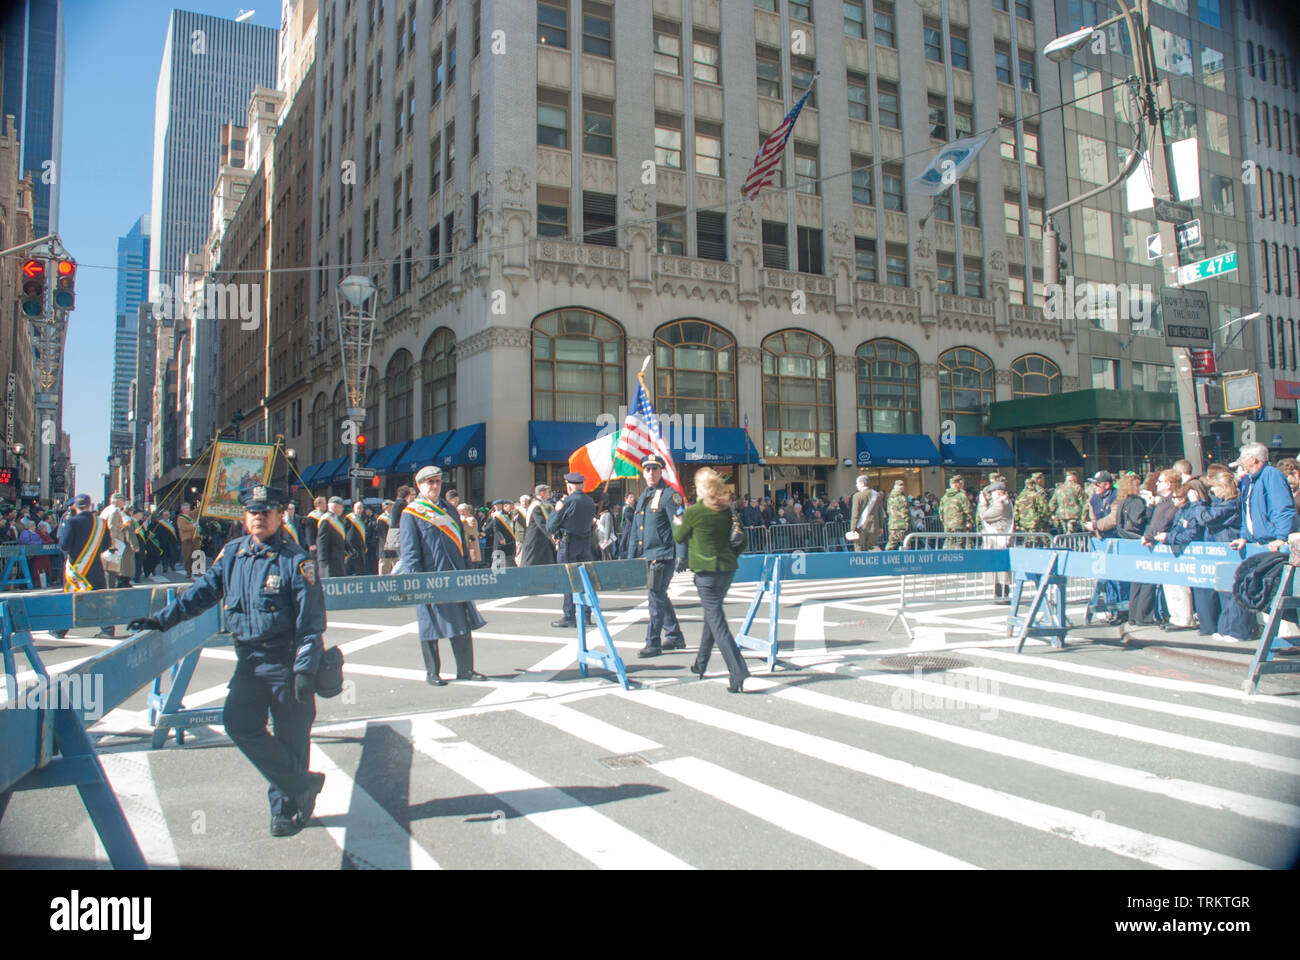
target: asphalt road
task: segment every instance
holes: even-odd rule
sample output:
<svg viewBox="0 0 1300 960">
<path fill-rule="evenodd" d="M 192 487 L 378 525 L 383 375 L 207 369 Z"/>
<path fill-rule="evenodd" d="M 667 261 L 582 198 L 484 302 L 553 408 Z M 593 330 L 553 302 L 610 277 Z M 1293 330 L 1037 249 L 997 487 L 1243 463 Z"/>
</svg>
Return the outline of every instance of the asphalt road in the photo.
<svg viewBox="0 0 1300 960">
<path fill-rule="evenodd" d="M 265 783 L 217 726 L 192 729 L 182 745 L 149 750 L 142 692 L 92 729 L 108 774 L 149 862 L 156 866 L 262 868 L 1038 868 L 1095 869 L 1287 867 L 1300 847 L 1300 688 L 1295 675 L 1264 678 L 1260 695 L 1246 701 L 1238 690 L 1250 652 L 1177 633 L 1148 636 L 1145 646 L 1121 645 L 1107 629 L 1080 631 L 1063 652 L 1035 644 L 1017 656 L 1005 636 L 1006 607 L 975 600 L 908 605 L 915 636 L 887 628 L 898 596 L 895 582 L 801 582 L 784 588 L 781 613 L 782 658 L 796 668 L 772 673 L 751 653 L 752 694 L 730 695 L 719 655 L 702 683 L 689 673 L 700 631 L 700 610 L 688 574 L 672 584 L 689 649 L 640 661 L 647 611 L 643 594 L 601 595 L 615 642 L 637 687 L 625 693 L 601 670 L 582 680 L 573 658 L 574 633 L 548 627 L 560 610 L 558 594 L 482 603 L 488 626 L 475 634 L 476 665 L 488 682 L 456 682 L 450 649 L 443 649 L 444 688 L 426 685 L 412 610 L 345 611 L 331 618 L 327 642 L 343 646 L 350 683 L 340 698 L 319 701 L 311 765 L 328 777 L 312 825 L 292 838 L 269 838 Z M 0 825 L 0 868 L 108 866 L 74 789 L 16 792 Z M 221 704 L 235 655 L 226 648 L 205 651 L 185 702 L 187 707 Z M 79 630 L 62 642 L 38 634 L 40 654 L 51 666 L 89 656 L 108 643 Z M 947 669 L 920 671 L 886 657 L 942 653 Z M 728 612 L 737 626 L 755 586 L 733 587 Z"/>
</svg>

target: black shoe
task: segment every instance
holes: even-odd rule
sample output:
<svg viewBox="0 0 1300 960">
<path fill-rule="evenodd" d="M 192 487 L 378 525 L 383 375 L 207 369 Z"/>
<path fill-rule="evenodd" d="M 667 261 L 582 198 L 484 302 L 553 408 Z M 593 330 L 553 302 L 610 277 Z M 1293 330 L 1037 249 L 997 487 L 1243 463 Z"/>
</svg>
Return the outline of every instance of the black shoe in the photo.
<svg viewBox="0 0 1300 960">
<path fill-rule="evenodd" d="M 576 627 L 576 621 L 572 620 L 561 619 L 556 621 L 551 622 L 550 627 L 557 629 L 571 629 Z"/>
<path fill-rule="evenodd" d="M 486 681 L 487 677 L 479 672 L 472 671 L 467 674 L 457 674 L 456 680 L 461 681 L 472 680 L 475 681 Z"/>
<path fill-rule="evenodd" d="M 669 639 L 663 642 L 662 649 L 666 651 L 668 650 L 685 649 L 686 645 L 684 638 L 679 638 L 677 639 Z"/>
<path fill-rule="evenodd" d="M 295 818 L 282 816 L 272 816 L 270 824 L 270 834 L 274 837 L 285 837 L 294 835 L 300 831 L 301 827 Z"/>
<path fill-rule="evenodd" d="M 690 666 L 690 671 L 697 676 L 702 681 L 704 678 L 705 667 L 698 663 L 698 661 Z"/>
<path fill-rule="evenodd" d="M 116 639 L 116 636 L 114 628 L 100 629 L 94 636 L 95 638 L 108 639 Z"/>
<path fill-rule="evenodd" d="M 317 797 L 323 787 L 325 780 L 325 775 L 321 773 L 308 773 L 311 783 L 308 789 L 294 798 L 298 811 L 295 821 L 300 827 L 306 824 L 311 819 Z"/>
<path fill-rule="evenodd" d="M 647 645 L 638 652 L 638 658 L 651 658 L 659 656 L 663 649 L 658 645 Z"/>
<path fill-rule="evenodd" d="M 738 681 L 730 681 L 728 685 L 728 691 L 731 693 L 742 693 L 744 692 L 743 688 L 745 677 L 743 677 Z"/>
<path fill-rule="evenodd" d="M 58 639 L 65 639 L 68 632 L 65 628 L 64 630 L 57 630 L 49 631 L 52 636 Z"/>
<path fill-rule="evenodd" d="M 441 687 L 447 685 L 447 681 L 443 680 L 440 676 L 430 674 L 426 676 L 426 681 L 429 685 Z"/>
</svg>

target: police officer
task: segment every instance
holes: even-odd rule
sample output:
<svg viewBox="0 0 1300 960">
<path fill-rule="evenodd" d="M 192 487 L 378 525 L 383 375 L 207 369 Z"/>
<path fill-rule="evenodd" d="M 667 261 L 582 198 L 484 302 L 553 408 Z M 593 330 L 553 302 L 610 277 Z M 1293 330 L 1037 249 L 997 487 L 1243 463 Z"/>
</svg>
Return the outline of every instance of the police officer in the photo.
<svg viewBox="0 0 1300 960">
<path fill-rule="evenodd" d="M 326 627 L 324 599 L 313 559 L 281 531 L 283 496 L 279 490 L 258 485 L 241 494 L 246 535 L 227 542 L 205 574 L 155 616 L 132 620 L 131 631 L 170 629 L 222 601 L 228 629 L 234 638 L 237 663 L 226 700 L 223 721 L 230 738 L 270 783 L 271 836 L 292 836 L 310 820 L 325 775 L 308 771 L 310 729 L 315 716 L 315 675 L 323 652 L 322 635 Z M 268 710 L 274 722 L 274 734 L 267 731 Z"/>
<path fill-rule="evenodd" d="M 547 528 L 552 536 L 561 538 L 557 553 L 557 562 L 561 564 L 584 562 L 594 562 L 596 558 L 592 550 L 593 522 L 596 512 L 594 501 L 583 492 L 584 478 L 581 473 L 572 472 L 565 475 L 566 495 L 557 505 L 547 524 Z M 563 603 L 563 618 L 551 623 L 552 628 L 566 628 L 576 626 L 575 604 L 571 592 L 565 591 Z M 593 623 L 589 608 L 587 614 L 588 626 Z"/>
<path fill-rule="evenodd" d="M 682 649 L 686 646 L 682 630 L 667 592 L 674 571 L 685 570 L 687 562 L 687 543 L 675 543 L 672 531 L 673 520 L 685 507 L 682 497 L 665 483 L 662 477 L 663 461 L 650 454 L 640 463 L 646 485 L 635 506 L 630 522 L 631 527 L 627 543 L 628 559 L 645 558 L 650 562 L 648 601 L 650 614 L 645 646 L 637 655 L 642 658 L 658 656 L 662 650 Z M 661 643 L 661 631 L 667 633 L 667 639 Z"/>
</svg>

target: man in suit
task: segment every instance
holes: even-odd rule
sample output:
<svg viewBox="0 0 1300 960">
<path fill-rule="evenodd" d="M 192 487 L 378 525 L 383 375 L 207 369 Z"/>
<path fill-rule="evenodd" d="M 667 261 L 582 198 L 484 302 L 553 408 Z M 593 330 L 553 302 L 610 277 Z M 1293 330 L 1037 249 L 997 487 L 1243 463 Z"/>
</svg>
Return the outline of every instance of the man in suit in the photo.
<svg viewBox="0 0 1300 960">
<path fill-rule="evenodd" d="M 333 497 L 328 502 L 327 512 L 319 518 L 316 546 L 316 558 L 321 578 L 342 577 L 347 575 L 347 532 L 343 518 L 344 501 L 339 497 Z"/>
<path fill-rule="evenodd" d="M 426 466 L 417 473 L 415 479 L 419 495 L 402 513 L 400 523 L 400 558 L 404 571 L 413 574 L 469 569 L 463 527 L 455 511 L 440 497 L 442 473 L 437 466 Z M 447 684 L 440 676 L 439 639 L 449 638 L 457 669 L 457 680 L 486 680 L 485 676 L 473 670 L 472 630 L 484 626 L 485 622 L 472 601 L 421 604 L 417 609 L 419 641 L 426 668 L 426 678 L 429 685 L 442 686 Z"/>
<path fill-rule="evenodd" d="M 861 474 L 856 480 L 857 489 L 850 503 L 850 523 L 853 527 L 855 549 L 861 551 L 877 548 L 883 527 L 884 515 L 884 499 L 878 490 L 871 488 L 867 477 Z"/>
<path fill-rule="evenodd" d="M 566 495 L 558 504 L 548 523 L 547 527 L 551 535 L 560 538 L 556 561 L 562 564 L 596 561 L 592 548 L 593 522 L 596 512 L 595 502 L 582 491 L 586 480 L 581 473 L 572 472 L 565 475 Z M 565 592 L 563 603 L 563 618 L 551 623 L 552 628 L 568 628 L 576 626 L 576 607 L 571 593 Z M 592 623 L 590 610 L 587 611 L 588 623 Z"/>
<path fill-rule="evenodd" d="M 513 519 L 511 515 L 512 501 L 503 498 L 494 500 L 492 512 L 485 529 L 488 566 L 496 565 L 495 556 L 499 552 L 502 556 L 501 564 L 505 567 L 511 568 L 516 566 L 516 549 L 517 543 L 514 531 Z"/>
<path fill-rule="evenodd" d="M 551 488 L 546 484 L 539 484 L 535 489 L 536 496 L 529 505 L 525 517 L 525 531 L 521 566 L 552 564 L 556 562 L 555 545 L 547 528 L 547 524 L 555 508 L 551 500 Z"/>
<path fill-rule="evenodd" d="M 327 499 L 323 497 L 316 497 L 313 502 L 313 508 L 302 520 L 303 547 L 310 552 L 315 552 L 317 542 L 318 526 L 321 519 L 327 512 Z"/>
<path fill-rule="evenodd" d="M 364 515 L 364 506 L 360 500 L 352 504 L 352 511 L 345 518 L 346 539 L 349 575 L 358 576 L 366 574 L 367 541 L 368 532 Z"/>
<path fill-rule="evenodd" d="M 58 529 L 58 544 L 66 556 L 64 583 L 64 592 L 80 592 L 107 589 L 107 580 L 100 554 L 112 546 L 108 525 L 95 514 L 90 497 L 79 493 L 74 499 L 72 509 Z M 115 637 L 115 628 L 110 626 L 98 632 L 95 636 L 109 638 Z M 57 637 L 65 637 L 67 630 L 51 631 Z"/>
</svg>

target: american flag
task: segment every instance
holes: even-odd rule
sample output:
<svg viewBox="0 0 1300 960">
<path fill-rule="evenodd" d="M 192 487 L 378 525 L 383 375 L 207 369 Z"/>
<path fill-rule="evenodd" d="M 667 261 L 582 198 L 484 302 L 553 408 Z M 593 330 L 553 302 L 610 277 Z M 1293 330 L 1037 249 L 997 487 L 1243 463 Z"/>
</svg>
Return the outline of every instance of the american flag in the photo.
<svg viewBox="0 0 1300 960">
<path fill-rule="evenodd" d="M 643 382 L 639 376 L 637 389 L 620 435 L 615 457 L 639 468 L 642 460 L 652 452 L 663 461 L 663 480 L 685 498 L 685 493 L 670 453 L 668 444 L 661 432 L 656 414 L 651 404 Z"/>
<path fill-rule="evenodd" d="M 783 120 L 764 142 L 744 183 L 741 193 L 750 200 L 764 187 L 773 182 L 775 169 L 780 162 L 786 145 L 799 115 L 812 90 L 812 84 L 795 104 Z"/>
</svg>

